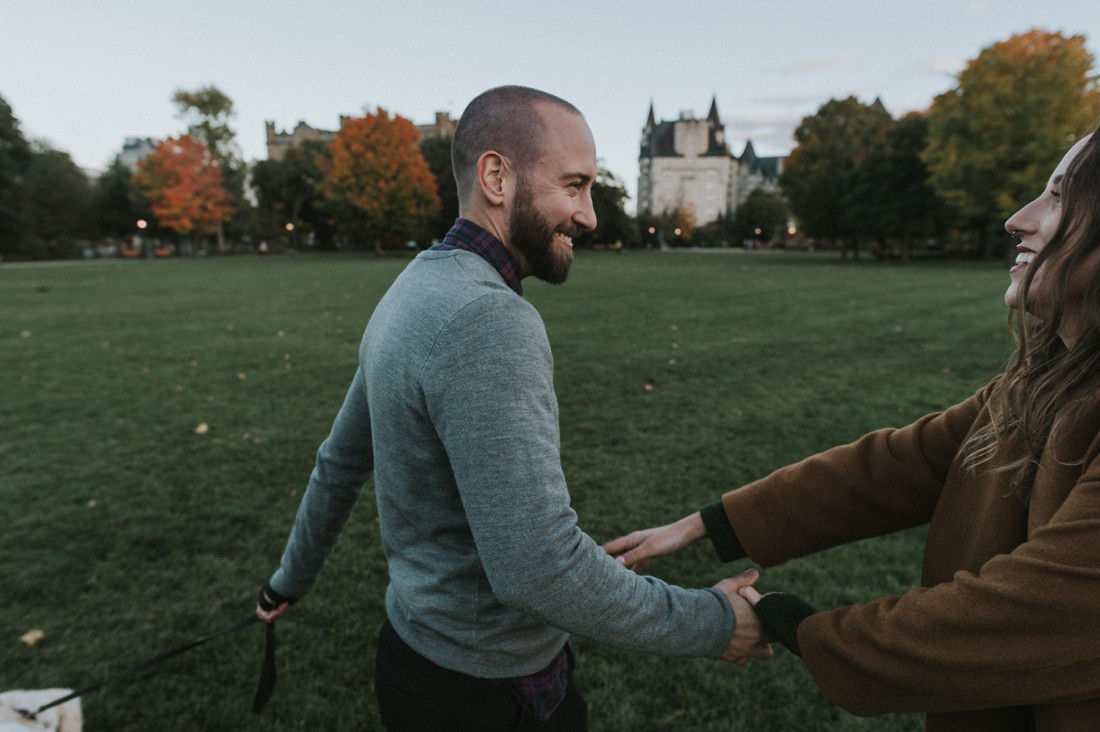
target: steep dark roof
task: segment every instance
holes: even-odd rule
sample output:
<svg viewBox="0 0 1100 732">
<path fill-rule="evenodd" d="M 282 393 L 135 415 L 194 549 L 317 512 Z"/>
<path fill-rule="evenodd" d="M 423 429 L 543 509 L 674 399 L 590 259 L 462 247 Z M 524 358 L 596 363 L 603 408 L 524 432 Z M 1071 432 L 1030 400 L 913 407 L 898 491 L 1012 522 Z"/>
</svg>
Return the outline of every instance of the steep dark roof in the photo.
<svg viewBox="0 0 1100 732">
<path fill-rule="evenodd" d="M 674 147 L 674 123 L 662 122 L 655 125 L 649 135 L 642 138 L 641 157 L 680 157 Z"/>
</svg>

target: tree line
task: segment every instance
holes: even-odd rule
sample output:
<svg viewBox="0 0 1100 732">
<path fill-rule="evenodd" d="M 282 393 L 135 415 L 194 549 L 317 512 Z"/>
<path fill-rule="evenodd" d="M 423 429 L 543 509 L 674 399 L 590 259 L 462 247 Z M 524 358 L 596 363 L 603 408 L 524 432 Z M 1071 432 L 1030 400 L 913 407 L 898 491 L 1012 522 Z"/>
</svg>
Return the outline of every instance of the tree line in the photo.
<svg viewBox="0 0 1100 732">
<path fill-rule="evenodd" d="M 928 110 L 894 119 L 878 99 L 866 104 L 853 97 L 829 100 L 799 125 L 776 192 L 753 190 L 732 215 L 698 227 L 689 209 L 632 217 L 625 212 L 626 189 L 611 171 L 601 168 L 592 193 L 600 228 L 578 239 L 577 246 L 616 242 L 628 247 L 653 243 L 653 231 L 665 232 L 673 244 L 714 245 L 746 241 L 784 241 L 792 223 L 799 237 L 855 254 L 864 246 L 906 257 L 925 242 L 964 238 L 986 257 L 996 255 L 1009 241 L 997 231 L 1005 218 L 1044 187 L 1046 175 L 1066 148 L 1100 119 L 1100 93 L 1084 37 L 1032 30 L 986 48 L 957 75 L 953 88 L 936 97 Z M 201 253 L 286 247 L 386 249 L 426 245 L 449 229 L 459 207 L 450 161 L 450 137 L 420 136 L 411 121 L 380 108 L 343 120 L 331 143 L 309 142 L 288 150 L 282 159 L 244 163 L 232 126 L 233 100 L 212 85 L 192 91 L 178 90 L 172 98 L 186 131 L 159 143 L 133 171 L 118 158 L 92 182 L 65 153 L 44 142 L 25 139 L 11 107 L 0 96 L 0 255 L 16 258 L 74 257 L 78 241 L 110 241 L 134 255 L 136 242 L 163 242 L 166 251 Z"/>
<path fill-rule="evenodd" d="M 894 246 L 905 257 L 916 243 L 962 235 L 985 257 L 998 255 L 1010 241 L 1001 227 L 1010 214 L 1044 190 L 1048 173 L 1074 142 L 1100 123 L 1100 95 L 1093 69 L 1094 58 L 1085 48 L 1085 37 L 1032 30 L 986 48 L 958 74 L 955 87 L 935 97 L 929 110 L 893 119 L 878 99 L 867 105 L 852 97 L 827 102 L 812 116 L 805 118 L 795 132 L 796 145 L 780 179 L 781 188 L 804 235 L 838 243 L 844 252 L 857 252 L 862 243 L 881 249 Z"/>
</svg>

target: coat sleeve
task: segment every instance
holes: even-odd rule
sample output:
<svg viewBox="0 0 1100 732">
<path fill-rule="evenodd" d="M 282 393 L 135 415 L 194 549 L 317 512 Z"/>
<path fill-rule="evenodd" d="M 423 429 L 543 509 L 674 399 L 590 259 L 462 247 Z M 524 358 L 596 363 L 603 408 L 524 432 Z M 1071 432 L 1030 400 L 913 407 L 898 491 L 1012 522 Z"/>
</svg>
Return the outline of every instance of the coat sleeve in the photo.
<svg viewBox="0 0 1100 732">
<path fill-rule="evenodd" d="M 874 431 L 854 443 L 832 449 L 776 471 L 767 477 L 724 495 L 722 500 L 727 518 L 749 558 L 765 567 L 853 541 L 887 534 L 929 522 L 951 465 L 983 404 L 988 388 L 945 412 L 929 415 L 904 428 Z"/>
<path fill-rule="evenodd" d="M 865 715 L 899 711 L 943 712 L 1022 705 L 1058 704 L 1100 698 L 1100 447 L 1100 437 L 1095 439 L 1082 472 L 1056 513 L 1012 552 L 994 556 L 975 573 L 958 571 L 951 581 L 870 603 L 814 614 L 800 625 L 797 638 L 809 671 L 829 699 L 852 712 Z"/>
</svg>

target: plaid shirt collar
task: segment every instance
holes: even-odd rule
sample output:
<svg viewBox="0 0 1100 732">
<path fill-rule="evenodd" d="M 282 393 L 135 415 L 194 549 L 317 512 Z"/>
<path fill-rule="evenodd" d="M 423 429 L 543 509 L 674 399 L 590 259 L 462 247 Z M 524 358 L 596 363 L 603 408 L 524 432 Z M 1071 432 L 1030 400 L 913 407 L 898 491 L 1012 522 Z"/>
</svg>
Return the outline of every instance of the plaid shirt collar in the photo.
<svg viewBox="0 0 1100 732">
<path fill-rule="evenodd" d="M 523 295 L 518 263 L 510 251 L 493 235 L 473 222 L 462 218 L 458 218 L 441 243 L 432 246 L 428 251 L 446 251 L 460 249 L 478 254 L 495 268 L 509 287 L 519 295 Z"/>
</svg>

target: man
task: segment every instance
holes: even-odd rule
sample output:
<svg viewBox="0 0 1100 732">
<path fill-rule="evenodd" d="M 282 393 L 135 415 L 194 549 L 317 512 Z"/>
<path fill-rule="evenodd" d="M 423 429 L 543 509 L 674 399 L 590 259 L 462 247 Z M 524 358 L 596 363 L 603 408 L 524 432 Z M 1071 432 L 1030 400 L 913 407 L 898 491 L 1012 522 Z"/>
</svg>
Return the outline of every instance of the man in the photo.
<svg viewBox="0 0 1100 732">
<path fill-rule="evenodd" d="M 586 730 L 586 704 L 571 679 L 574 633 L 623 648 L 656 654 L 726 658 L 739 663 L 772 655 L 754 615 L 736 591 L 756 580 L 750 573 L 704 590 L 685 590 L 625 570 L 578 528 L 562 472 L 551 352 L 540 316 L 522 296 L 521 279 L 529 275 L 554 283 L 565 282 L 572 260 L 572 237 L 597 225 L 590 194 L 597 173 L 594 141 L 584 118 L 572 105 L 552 95 L 522 87 L 502 87 L 480 94 L 464 112 L 454 137 L 452 154 L 461 215 L 442 243 L 419 255 L 393 284 L 370 318 L 360 349 L 360 365 L 330 435 L 323 444 L 279 568 L 264 588 L 258 613 L 269 621 L 311 588 L 349 513 L 361 486 L 373 473 L 381 532 L 390 578 L 376 664 L 375 689 L 383 722 L 391 730 L 535 729 Z"/>
</svg>

